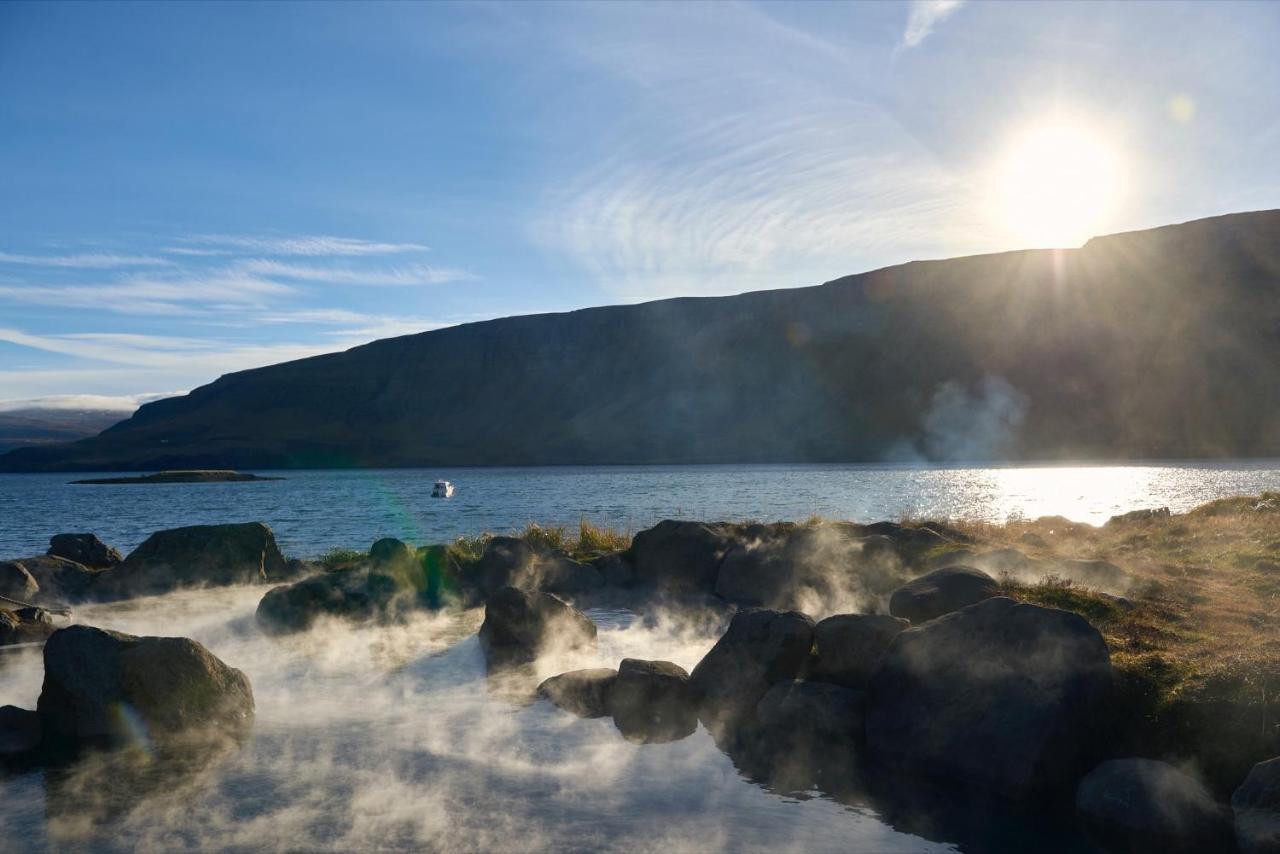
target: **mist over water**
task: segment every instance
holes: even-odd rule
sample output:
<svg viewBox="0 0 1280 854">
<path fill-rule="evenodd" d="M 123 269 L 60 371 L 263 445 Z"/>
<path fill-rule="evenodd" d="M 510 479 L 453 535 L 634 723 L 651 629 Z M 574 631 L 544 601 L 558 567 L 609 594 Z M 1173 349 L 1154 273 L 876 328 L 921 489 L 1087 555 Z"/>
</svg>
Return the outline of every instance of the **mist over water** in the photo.
<svg viewBox="0 0 1280 854">
<path fill-rule="evenodd" d="M 1133 466 L 973 467 L 951 466 L 680 466 L 358 470 L 278 472 L 285 480 L 253 483 L 86 486 L 68 483 L 87 474 L 0 475 L 0 558 L 43 552 L 52 533 L 89 530 L 125 552 L 156 530 L 194 524 L 261 520 L 271 526 L 286 554 L 310 556 L 334 547 L 365 548 L 378 537 L 394 536 L 415 544 L 449 541 L 461 534 L 514 531 L 531 522 L 576 525 L 581 518 L 635 532 L 663 518 L 797 520 L 814 514 L 866 523 L 905 515 L 1004 521 L 1011 516 L 1058 515 L 1098 525 L 1114 514 L 1142 507 L 1167 506 L 1177 512 L 1218 497 L 1280 488 L 1280 460 Z M 457 483 L 457 495 L 447 501 L 429 496 L 437 476 Z"/>
<path fill-rule="evenodd" d="M 601 628 L 597 653 L 543 662 L 531 680 L 488 679 L 476 638 L 479 613 L 421 616 L 405 625 L 356 627 L 328 622 L 303 635 L 277 639 L 261 635 L 252 618 L 260 587 L 184 593 L 76 610 L 77 621 L 133 633 L 192 636 L 251 677 L 258 709 L 251 735 L 243 745 L 176 765 L 153 756 L 118 764 L 90 759 L 65 771 L 35 770 L 0 779 L 0 832 L 24 849 L 165 850 L 196 848 L 273 850 L 328 849 L 727 851 L 748 849 L 913 851 L 950 849 L 892 829 L 867 809 L 849 807 L 814 792 L 779 794 L 745 779 L 704 729 L 674 744 L 635 745 L 624 740 L 608 718 L 582 721 L 526 694 L 536 679 L 579 666 L 615 666 L 623 656 L 667 659 L 691 669 L 715 638 L 664 618 L 642 620 L 622 611 L 590 611 Z M 39 692 L 42 668 L 39 651 L 22 650 L 0 656 L 0 702 L 33 708 Z"/>
</svg>

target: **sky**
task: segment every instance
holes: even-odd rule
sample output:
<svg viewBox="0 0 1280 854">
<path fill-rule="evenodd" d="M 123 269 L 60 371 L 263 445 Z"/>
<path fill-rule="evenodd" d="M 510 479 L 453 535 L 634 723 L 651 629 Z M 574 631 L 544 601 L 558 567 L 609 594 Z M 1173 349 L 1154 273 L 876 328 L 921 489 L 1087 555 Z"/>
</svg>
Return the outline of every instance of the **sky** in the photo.
<svg viewBox="0 0 1280 854">
<path fill-rule="evenodd" d="M 208 383 L 224 373 L 346 348 L 371 340 L 495 317 L 655 299 L 809 285 L 894 263 L 1044 245 L 1078 245 L 1086 236 L 1280 206 L 1280 3 L 990 3 L 943 1 L 910 3 L 220 4 L 0 3 L 0 409 L 31 404 L 120 408 Z"/>
</svg>

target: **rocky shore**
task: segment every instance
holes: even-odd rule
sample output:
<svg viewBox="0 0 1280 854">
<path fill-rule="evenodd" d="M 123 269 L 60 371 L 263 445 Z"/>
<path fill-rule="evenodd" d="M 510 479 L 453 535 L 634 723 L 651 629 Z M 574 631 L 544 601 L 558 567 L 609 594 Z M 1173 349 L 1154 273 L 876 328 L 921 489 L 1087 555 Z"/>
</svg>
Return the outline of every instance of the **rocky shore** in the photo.
<svg viewBox="0 0 1280 854">
<path fill-rule="evenodd" d="M 144 484 L 176 484 L 242 482 L 282 480 L 282 478 L 261 476 L 229 470 L 171 470 L 149 475 L 131 476 L 77 480 L 71 484 L 92 485 Z"/>
<path fill-rule="evenodd" d="M 139 707 L 149 733 L 241 732 L 252 718 L 252 691 L 243 675 L 186 639 L 134 638 L 77 625 L 57 631 L 46 605 L 121 599 L 190 587 L 264 584 L 256 623 L 273 636 L 308 631 L 325 620 L 396 621 L 420 610 L 484 608 L 479 642 L 492 674 L 522 673 L 595 648 L 598 630 L 585 611 L 600 607 L 671 613 L 715 628 L 716 642 L 690 672 L 671 662 L 624 658 L 614 666 L 567 671 L 531 686 L 537 696 L 579 717 L 611 718 L 621 737 L 638 744 L 677 742 L 704 726 L 741 769 L 763 780 L 785 779 L 799 789 L 887 778 L 918 793 L 1052 815 L 1071 814 L 1103 850 L 1280 851 L 1280 739 L 1269 689 L 1280 672 L 1268 624 L 1222 605 L 1244 583 L 1270 597 L 1280 568 L 1258 552 L 1280 549 L 1280 500 L 1268 495 L 1217 502 L 1180 516 L 1159 509 L 1126 514 L 1097 529 L 1054 518 L 987 526 L 926 522 L 737 524 L 668 519 L 631 537 L 567 541 L 543 531 L 416 547 L 394 539 L 318 562 L 285 559 L 264 524 L 202 526 L 158 532 L 125 558 L 90 534 L 58 534 L 45 555 L 0 563 L 0 593 L 24 607 L 0 611 L 0 643 L 45 641 L 46 684 L 36 711 L 0 708 L 0 753 L 31 757 L 54 743 L 120 740 L 101 710 L 117 700 Z M 1243 637 L 1241 626 L 1253 626 L 1257 656 L 1231 658 L 1222 651 Z"/>
</svg>

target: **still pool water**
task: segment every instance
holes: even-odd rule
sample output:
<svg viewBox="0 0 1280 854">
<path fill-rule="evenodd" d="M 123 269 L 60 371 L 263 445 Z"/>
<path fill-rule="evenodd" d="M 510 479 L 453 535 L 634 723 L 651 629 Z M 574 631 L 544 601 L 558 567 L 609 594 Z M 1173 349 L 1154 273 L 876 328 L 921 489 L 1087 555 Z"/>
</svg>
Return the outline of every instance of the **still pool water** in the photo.
<svg viewBox="0 0 1280 854">
<path fill-rule="evenodd" d="M 1177 512 L 1218 497 L 1280 488 L 1280 460 L 1131 466 L 1035 467 L 740 466 L 504 468 L 279 472 L 285 480 L 245 483 L 144 485 L 72 485 L 69 481 L 111 473 L 0 475 L 0 557 L 43 552 L 52 533 L 89 530 L 126 553 L 155 530 L 183 525 L 239 521 L 263 521 L 272 527 L 287 554 L 307 557 L 335 547 L 364 548 L 381 536 L 394 536 L 416 544 L 448 541 L 461 534 L 512 531 L 532 522 L 576 525 L 581 518 L 633 532 L 666 517 L 766 521 L 803 519 L 814 514 L 863 522 L 897 518 L 905 515 L 1002 521 L 1011 516 L 1062 515 L 1079 522 L 1101 524 L 1111 515 L 1140 507 L 1167 506 Z M 437 477 L 451 480 L 459 487 L 452 500 L 429 497 Z"/>
</svg>

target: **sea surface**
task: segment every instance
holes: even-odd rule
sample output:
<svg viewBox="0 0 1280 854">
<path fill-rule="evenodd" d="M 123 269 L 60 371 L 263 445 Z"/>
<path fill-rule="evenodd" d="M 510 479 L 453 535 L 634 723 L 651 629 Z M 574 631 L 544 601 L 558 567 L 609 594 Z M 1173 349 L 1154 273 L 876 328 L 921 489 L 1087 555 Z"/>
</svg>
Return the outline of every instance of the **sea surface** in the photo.
<svg viewBox="0 0 1280 854">
<path fill-rule="evenodd" d="M 537 672 L 522 678 L 489 676 L 476 637 L 480 612 L 422 614 L 399 626 L 323 622 L 304 634 L 277 639 L 259 631 L 253 613 L 265 588 L 239 587 L 76 607 L 72 620 L 135 634 L 192 636 L 251 679 L 258 713 L 248 740 L 212 753 L 171 756 L 147 747 L 55 767 L 0 767 L 0 837 L 3 850 L 469 851 L 783 852 L 1092 851 L 1070 822 L 1019 816 L 998 805 L 980 809 L 900 783 L 893 770 L 869 770 L 864 777 L 777 779 L 721 750 L 704 727 L 672 744 L 632 744 L 607 719 L 580 720 L 532 696 L 537 680 L 575 667 L 616 666 L 623 657 L 671 660 L 690 670 L 714 643 L 720 628 L 661 612 L 589 611 L 601 631 L 596 652 L 539 662 Z M 1280 464 L 1242 462 L 1229 464 L 1051 468 L 727 467 L 503 469 L 283 472 L 281 481 L 233 484 L 78 486 L 69 475 L 0 475 L 0 558 L 42 551 L 53 532 L 94 531 L 126 552 L 155 529 L 198 523 L 259 519 L 273 526 L 287 553 L 308 555 L 336 546 L 365 547 L 379 536 L 395 535 L 416 543 L 521 527 L 530 522 L 575 524 L 580 518 L 636 531 L 663 517 L 801 519 L 813 514 L 866 521 L 909 515 L 999 519 L 1057 514 L 1097 524 L 1116 512 L 1156 505 L 1182 510 L 1215 497 L 1280 488 Z M 39 648 L 0 649 L 0 703 L 34 709 L 44 677 Z M 437 476 L 459 485 L 453 500 L 429 497 Z"/>
<path fill-rule="evenodd" d="M 1078 522 L 1100 524 L 1113 514 L 1139 508 L 1167 506 L 1176 513 L 1217 497 L 1280 489 L 1280 460 L 1121 466 L 908 467 L 904 466 L 689 466 L 335 470 L 260 472 L 283 480 L 234 483 L 119 485 L 72 485 L 70 481 L 114 474 L 0 474 L 0 558 L 43 552 L 54 533 L 91 531 L 126 553 L 155 530 L 185 525 L 258 520 L 270 525 L 287 554 L 306 557 L 337 547 L 364 548 L 385 535 L 419 545 L 482 532 L 507 533 L 530 523 L 576 525 L 582 519 L 634 532 L 665 518 L 775 521 L 804 519 L 812 515 L 866 522 L 905 517 L 960 518 L 1000 522 L 1012 517 L 1064 516 Z M 433 499 L 430 492 L 437 477 L 455 482 L 458 491 L 452 499 Z"/>
</svg>

